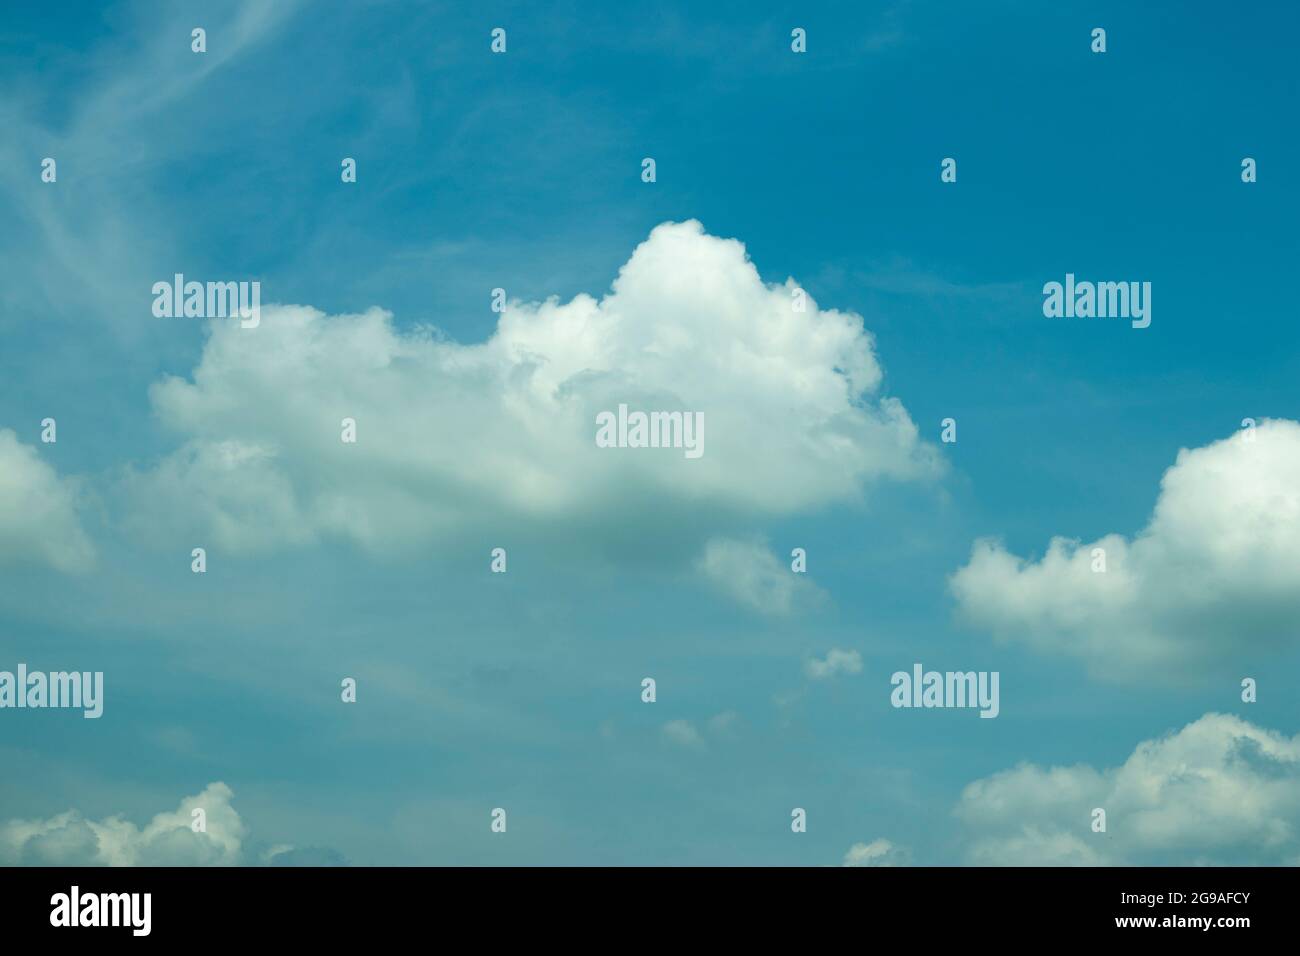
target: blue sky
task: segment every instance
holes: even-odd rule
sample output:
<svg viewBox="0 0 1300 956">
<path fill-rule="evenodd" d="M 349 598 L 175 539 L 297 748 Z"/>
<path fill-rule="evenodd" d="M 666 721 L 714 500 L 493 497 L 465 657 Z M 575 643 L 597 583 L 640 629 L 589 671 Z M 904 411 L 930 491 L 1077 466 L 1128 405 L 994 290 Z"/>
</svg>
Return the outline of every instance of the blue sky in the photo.
<svg viewBox="0 0 1300 956">
<path fill-rule="evenodd" d="M 0 502 L 0 668 L 103 670 L 106 714 L 0 710 L 0 861 L 189 862 L 839 864 L 847 854 L 904 862 L 1296 863 L 1300 855 L 1300 803 L 1271 786 L 1300 776 L 1295 563 L 1300 362 L 1289 282 L 1296 253 L 1294 10 L 1280 4 L 1241 16 L 1212 4 L 998 3 L 973 7 L 917 1 L 851 4 L 477 5 L 70 4 L 10 11 L 0 43 L 0 432 L 12 430 L 9 514 Z M 624 394 L 702 406 L 718 449 L 694 475 L 666 459 L 589 468 L 567 414 Z M 179 272 L 198 279 L 260 281 L 265 314 L 259 330 L 152 316 L 150 286 Z M 891 708 L 890 675 L 913 666 L 1001 673 L 1001 714 Z M 1041 287 L 1065 276 L 1153 284 L 1153 324 L 1043 317 Z M 1105 591 L 1043 558 L 1054 535 L 1091 545 L 1114 533 L 1130 542 Z M 196 796 L 234 808 L 211 838 L 160 848 L 148 821 Z M 335 429 L 354 403 L 370 414 L 348 464 L 312 430 Z M 513 389 L 557 369 L 553 427 Z M 814 318 L 765 319 L 790 279 L 812 297 Z M 884 377 L 842 396 L 838 349 Z M 741 564 L 711 575 L 700 562 L 711 541 L 738 542 Z M 859 670 L 809 677 L 832 649 L 858 653 Z M 102 822 L 117 814 L 142 829 L 110 854 Z M 272 456 L 222 470 L 232 442 Z M 605 301 L 612 326 L 586 316 L 579 295 Z M 1234 435 L 1247 416 L 1267 423 L 1250 446 Z M 509 550 L 507 574 L 488 572 L 490 549 Z M 209 571 L 191 574 L 190 549 L 208 547 Z M 358 703 L 339 701 L 342 677 L 358 677 Z M 788 571 L 793 547 L 808 550 L 807 576 Z M 986 565 L 971 550 L 986 537 L 1002 542 Z M 488 307 L 496 286 L 513 302 L 504 319 Z M 852 341 L 821 348 L 841 316 Z M 508 833 L 489 832 L 492 808 L 508 809 Z M 885 400 L 901 402 L 909 428 L 887 419 Z M 1097 805 L 1111 814 L 1107 834 L 1088 827 Z M 357 183 L 340 182 L 341 158 L 357 159 Z M 807 809 L 807 833 L 791 833 L 791 808 Z M 942 158 L 957 159 L 957 183 L 939 181 Z M 1258 182 L 1241 182 L 1242 157 L 1258 160 Z M 1241 701 L 1242 678 L 1259 679 L 1258 701 Z M 504 56 L 488 49 L 496 26 L 509 34 Z M 1106 28 L 1107 52 L 1090 52 L 1092 28 Z M 958 420 L 956 444 L 939 441 L 945 417 Z M 58 419 L 57 443 L 40 441 L 45 417 Z M 657 702 L 640 701 L 644 676 L 657 679 Z M 790 51 L 793 28 L 807 30 L 807 53 Z M 745 273 L 736 239 L 766 286 Z"/>
</svg>

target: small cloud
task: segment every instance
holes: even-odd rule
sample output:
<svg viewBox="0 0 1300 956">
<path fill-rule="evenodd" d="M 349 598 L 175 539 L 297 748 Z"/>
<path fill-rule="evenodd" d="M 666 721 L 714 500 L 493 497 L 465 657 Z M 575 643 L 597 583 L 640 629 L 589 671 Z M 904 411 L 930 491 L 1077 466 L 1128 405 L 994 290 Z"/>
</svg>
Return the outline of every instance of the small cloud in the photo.
<svg viewBox="0 0 1300 956">
<path fill-rule="evenodd" d="M 805 666 L 805 671 L 808 677 L 815 680 L 828 679 L 840 673 L 849 674 L 857 674 L 862 672 L 862 661 L 860 653 L 855 650 L 845 650 L 834 648 L 821 660 L 814 658 L 808 661 Z"/>
<path fill-rule="evenodd" d="M 674 720 L 664 724 L 661 731 L 665 740 L 676 746 L 692 750 L 703 750 L 707 748 L 707 738 L 723 741 L 733 737 L 741 717 L 737 712 L 729 710 L 716 714 L 703 723 L 704 733 L 693 722 L 683 719 Z"/>
<path fill-rule="evenodd" d="M 791 613 L 799 596 L 810 598 L 821 595 L 820 591 L 787 566 L 759 539 L 742 540 L 727 538 L 714 538 L 708 542 L 696 565 L 697 570 L 718 590 L 740 604 L 764 615 L 786 616 Z"/>
<path fill-rule="evenodd" d="M 846 867 L 885 867 L 910 865 L 910 852 L 905 848 L 894 845 L 890 840 L 878 839 L 870 843 L 855 843 L 845 854 L 842 865 Z"/>
<path fill-rule="evenodd" d="M 694 750 L 704 750 L 705 742 L 703 737 L 691 722 L 681 719 L 670 721 L 662 726 L 662 734 L 664 739 L 675 745 Z"/>
</svg>

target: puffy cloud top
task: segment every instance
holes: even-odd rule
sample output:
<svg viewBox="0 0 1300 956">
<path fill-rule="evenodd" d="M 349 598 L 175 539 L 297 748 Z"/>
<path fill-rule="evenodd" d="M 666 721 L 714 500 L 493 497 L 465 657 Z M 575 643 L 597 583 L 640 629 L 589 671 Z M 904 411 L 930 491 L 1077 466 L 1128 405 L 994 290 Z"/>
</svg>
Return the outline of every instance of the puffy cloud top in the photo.
<svg viewBox="0 0 1300 956">
<path fill-rule="evenodd" d="M 1211 713 L 1165 737 L 1141 742 L 1122 766 L 1100 771 L 1086 765 L 1044 768 L 1028 763 L 967 785 L 956 811 L 972 831 L 969 862 L 986 865 L 1189 865 L 1300 864 L 1300 736 L 1289 738 L 1233 716 Z M 1093 832 L 1091 815 L 1096 807 L 1106 811 L 1106 832 Z"/>
<path fill-rule="evenodd" d="M 158 865 L 234 865 L 240 862 L 241 847 L 247 830 L 230 802 L 234 794 L 225 783 L 214 782 L 197 795 L 183 799 L 175 811 L 160 813 L 142 828 L 117 816 L 98 821 L 88 820 L 74 809 L 45 820 L 10 820 L 0 824 L 0 865 L 93 865 L 116 866 Z M 202 808 L 206 815 L 206 833 L 192 830 L 193 810 Z"/>
<path fill-rule="evenodd" d="M 846 867 L 884 867 L 907 866 L 910 862 L 910 851 L 903 847 L 897 846 L 890 841 L 884 838 L 875 840 L 868 844 L 856 842 L 845 854 L 842 865 Z"/>
<path fill-rule="evenodd" d="M 968 564 L 953 575 L 950 586 L 968 620 L 1007 639 L 1082 658 L 1099 675 L 1121 679 L 1200 670 L 1233 652 L 1252 651 L 1296 640 L 1300 615 L 1300 423 L 1267 419 L 1254 428 L 1198 449 L 1182 450 L 1164 476 L 1151 521 L 1132 541 L 1116 533 L 1088 543 L 1056 537 L 1038 562 L 1015 557 L 994 541 L 977 541 Z M 1105 572 L 1096 571 L 1095 549 L 1104 550 Z"/>
</svg>

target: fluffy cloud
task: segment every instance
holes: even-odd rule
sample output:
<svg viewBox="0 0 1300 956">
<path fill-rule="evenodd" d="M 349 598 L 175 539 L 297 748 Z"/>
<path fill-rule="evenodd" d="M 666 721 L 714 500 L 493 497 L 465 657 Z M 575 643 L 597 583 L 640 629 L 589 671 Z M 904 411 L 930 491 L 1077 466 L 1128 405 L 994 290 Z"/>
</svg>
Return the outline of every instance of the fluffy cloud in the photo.
<svg viewBox="0 0 1300 956">
<path fill-rule="evenodd" d="M 677 719 L 665 723 L 662 728 L 662 734 L 665 740 L 675 745 L 694 750 L 704 749 L 705 743 L 703 737 L 691 722 L 683 719 Z"/>
<path fill-rule="evenodd" d="M 805 673 L 812 679 L 827 679 L 840 673 L 851 674 L 859 674 L 862 670 L 862 661 L 860 653 L 855 650 L 844 650 L 837 648 L 833 648 L 824 659 L 813 658 L 805 663 Z"/>
<path fill-rule="evenodd" d="M 897 846 L 887 839 L 877 839 L 869 844 L 859 843 L 853 845 L 845 854 L 842 865 L 846 867 L 878 867 L 907 866 L 910 861 L 910 854 L 905 848 Z"/>
<path fill-rule="evenodd" d="M 663 739 L 670 744 L 692 750 L 704 750 L 707 746 L 706 737 L 692 722 L 684 719 L 675 719 L 662 725 L 661 732 Z M 734 737 L 741 716 L 733 711 L 725 711 L 711 717 L 704 723 L 709 735 L 717 741 L 724 741 Z"/>
<path fill-rule="evenodd" d="M 816 600 L 822 596 L 822 592 L 785 564 L 764 544 L 757 539 L 743 540 L 724 538 L 715 538 L 708 541 L 695 569 L 716 589 L 738 603 L 761 614 L 777 616 L 788 615 L 794 609 L 797 599 Z"/>
<path fill-rule="evenodd" d="M 33 448 L 19 442 L 13 430 L 0 430 L 0 564 L 22 565 L 43 564 L 62 571 L 83 571 L 94 563 L 94 550 L 77 517 L 78 489 L 72 481 L 60 478 L 52 467 L 41 459 Z"/>
<path fill-rule="evenodd" d="M 1041 650 L 1076 655 L 1102 676 L 1118 678 L 1202 668 L 1233 653 L 1295 640 L 1300 609 L 1300 423 L 1266 419 L 1252 433 L 1245 431 L 1205 447 L 1180 451 L 1174 465 L 1164 474 L 1152 519 L 1132 541 L 1114 533 L 1087 544 L 1056 537 L 1038 562 L 1015 557 L 994 541 L 978 541 L 967 564 L 949 582 L 963 612 L 972 623 Z M 1093 571 L 1093 551 L 1104 548 L 1106 572 Z"/>
<path fill-rule="evenodd" d="M 224 783 L 215 782 L 199 794 L 182 800 L 176 811 L 160 813 L 142 828 L 116 816 L 99 821 L 87 820 L 75 809 L 45 820 L 10 820 L 0 824 L 0 865 L 95 865 L 118 866 L 153 865 L 234 865 L 240 861 L 241 846 L 246 834 L 245 826 L 230 803 L 233 793 Z M 192 831 L 192 810 L 202 808 L 206 815 L 206 833 Z"/>
<path fill-rule="evenodd" d="M 258 864 L 270 866 L 344 866 L 349 861 L 331 847 L 296 847 L 285 843 L 267 847 L 248 843 L 248 829 L 232 805 L 233 791 L 225 783 L 213 782 L 197 795 L 184 798 L 175 811 L 159 813 L 142 828 L 117 816 L 98 821 L 86 819 L 77 809 L 45 819 L 0 821 L 0 866 L 224 866 Z M 196 832 L 192 829 L 194 809 L 205 811 L 206 832 Z"/>
<path fill-rule="evenodd" d="M 956 812 L 972 833 L 969 862 L 984 865 L 1300 865 L 1300 734 L 1291 739 L 1233 716 L 1209 713 L 1178 732 L 1139 744 L 1122 766 L 1100 771 L 1085 765 L 1048 769 L 1027 763 L 966 786 Z M 1106 833 L 1092 832 L 1093 808 L 1106 810 Z"/>
<path fill-rule="evenodd" d="M 458 345 L 430 329 L 398 330 L 383 310 L 335 317 L 301 306 L 266 307 L 256 330 L 217 319 L 191 379 L 168 377 L 150 391 L 159 420 L 186 440 L 177 452 L 129 482 L 144 512 L 162 508 L 193 521 L 222 549 L 253 550 L 305 543 L 325 534 L 346 538 L 372 550 L 396 549 L 490 520 L 589 520 L 593 526 L 654 507 L 654 524 L 692 528 L 701 520 L 795 512 L 858 496 L 872 479 L 910 479 L 933 472 L 938 460 L 897 400 L 878 396 L 882 377 L 871 339 L 857 315 L 822 309 L 809 299 L 804 313 L 792 309 L 792 283 L 765 285 L 740 242 L 709 236 L 695 221 L 662 224 L 636 249 L 603 299 L 581 294 L 568 302 L 509 303 L 493 335 L 483 344 Z M 595 446 L 595 416 L 624 402 L 632 409 L 703 412 L 704 456 L 692 460 L 676 449 L 604 449 Z M 340 442 L 340 421 L 357 420 L 357 443 Z"/>
</svg>

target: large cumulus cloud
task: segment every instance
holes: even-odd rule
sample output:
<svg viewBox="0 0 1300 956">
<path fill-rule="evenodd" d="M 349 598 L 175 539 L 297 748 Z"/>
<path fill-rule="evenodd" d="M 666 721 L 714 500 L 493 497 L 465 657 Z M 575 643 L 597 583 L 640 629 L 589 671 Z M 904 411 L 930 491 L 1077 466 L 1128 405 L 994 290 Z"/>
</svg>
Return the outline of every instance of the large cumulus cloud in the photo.
<svg viewBox="0 0 1300 956">
<path fill-rule="evenodd" d="M 434 329 L 399 330 L 384 310 L 334 317 L 303 306 L 267 307 L 256 330 L 216 320 L 199 363 L 189 378 L 169 377 L 152 388 L 152 402 L 160 420 L 184 440 L 176 452 L 130 481 L 140 508 L 194 524 L 227 550 L 254 550 L 306 543 L 331 534 L 375 550 L 395 550 L 468 527 L 533 520 L 582 519 L 595 524 L 630 513 L 672 515 L 684 529 L 732 516 L 787 514 L 858 496 L 871 480 L 913 478 L 934 471 L 937 459 L 897 400 L 881 396 L 882 371 L 860 317 L 807 303 L 805 312 L 792 308 L 792 284 L 766 284 L 738 241 L 715 238 L 694 222 L 661 224 L 634 252 L 603 299 L 581 294 L 567 302 L 509 303 L 488 341 L 467 345 L 449 341 Z M 635 409 L 703 412 L 705 455 L 692 461 L 674 449 L 603 449 L 595 446 L 595 416 L 624 403 Z M 357 443 L 340 442 L 340 421 L 357 420 Z"/>
</svg>

